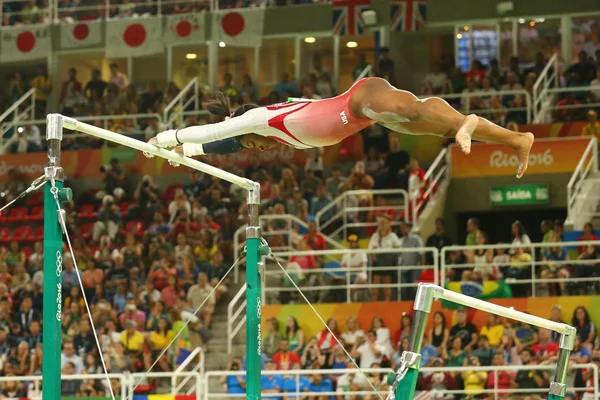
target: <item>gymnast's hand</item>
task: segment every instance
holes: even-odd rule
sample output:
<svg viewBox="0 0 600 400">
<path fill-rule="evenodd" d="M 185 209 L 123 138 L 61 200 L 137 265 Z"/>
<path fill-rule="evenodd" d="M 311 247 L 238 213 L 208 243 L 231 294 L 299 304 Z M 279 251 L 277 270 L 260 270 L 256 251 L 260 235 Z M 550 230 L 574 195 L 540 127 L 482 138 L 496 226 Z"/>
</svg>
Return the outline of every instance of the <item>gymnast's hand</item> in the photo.
<svg viewBox="0 0 600 400">
<path fill-rule="evenodd" d="M 183 147 L 182 146 L 178 146 L 171 150 L 173 151 L 180 155 L 184 155 Z M 150 144 L 157 146 L 158 141 L 157 141 L 156 137 L 152 137 L 154 138 L 149 139 L 147 143 Z M 180 165 L 179 163 L 169 160 L 168 159 L 169 164 L 175 167 L 179 167 Z M 149 153 L 143 152 L 144 156 L 148 158 L 153 158 L 154 156 L 155 155 Z"/>
</svg>

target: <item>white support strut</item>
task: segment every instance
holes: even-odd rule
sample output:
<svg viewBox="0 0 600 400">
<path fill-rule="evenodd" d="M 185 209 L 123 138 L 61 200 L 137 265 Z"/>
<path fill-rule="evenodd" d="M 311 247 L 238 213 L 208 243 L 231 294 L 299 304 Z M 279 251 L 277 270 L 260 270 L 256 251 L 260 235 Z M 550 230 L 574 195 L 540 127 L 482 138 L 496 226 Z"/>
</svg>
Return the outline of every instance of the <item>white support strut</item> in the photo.
<svg viewBox="0 0 600 400">
<path fill-rule="evenodd" d="M 575 328 L 563 323 L 555 322 L 516 310 L 512 308 L 508 308 L 462 294 L 448 290 L 436 285 L 431 284 L 426 284 L 433 293 L 433 297 L 437 299 L 443 299 L 457 303 L 467 307 L 475 308 L 484 311 L 511 319 L 521 321 L 538 327 L 545 328 L 563 334 L 570 335 L 574 335 L 576 332 Z"/>
<path fill-rule="evenodd" d="M 166 159 L 222 179 L 251 191 L 256 189 L 257 185 L 254 181 L 244 178 L 188 157 L 185 157 L 173 151 L 162 149 L 151 144 L 120 134 L 88 124 L 69 117 L 56 114 L 63 120 L 63 128 L 87 134 L 150 154 Z"/>
</svg>

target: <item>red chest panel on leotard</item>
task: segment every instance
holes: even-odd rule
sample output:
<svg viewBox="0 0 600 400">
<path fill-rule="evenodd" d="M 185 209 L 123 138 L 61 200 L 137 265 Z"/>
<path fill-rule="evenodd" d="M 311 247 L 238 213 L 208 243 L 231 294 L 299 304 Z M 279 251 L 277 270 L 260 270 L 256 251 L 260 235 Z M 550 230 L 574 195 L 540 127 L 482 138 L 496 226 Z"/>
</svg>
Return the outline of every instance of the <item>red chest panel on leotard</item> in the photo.
<svg viewBox="0 0 600 400">
<path fill-rule="evenodd" d="M 286 144 L 301 148 L 307 148 L 328 146 L 336 144 L 346 138 L 375 123 L 372 119 L 358 118 L 353 115 L 350 108 L 350 98 L 353 91 L 363 82 L 360 81 L 345 93 L 336 97 L 312 102 L 295 102 L 278 104 L 267 106 L 268 114 L 268 127 L 263 134 Z"/>
</svg>

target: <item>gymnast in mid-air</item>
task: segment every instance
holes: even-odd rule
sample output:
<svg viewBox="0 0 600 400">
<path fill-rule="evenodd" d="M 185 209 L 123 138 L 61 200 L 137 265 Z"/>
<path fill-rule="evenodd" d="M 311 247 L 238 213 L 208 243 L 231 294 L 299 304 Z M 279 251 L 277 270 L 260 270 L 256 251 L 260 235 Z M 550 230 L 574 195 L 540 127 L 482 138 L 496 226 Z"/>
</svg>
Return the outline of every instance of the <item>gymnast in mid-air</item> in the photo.
<svg viewBox="0 0 600 400">
<path fill-rule="evenodd" d="M 333 145 L 371 125 L 377 123 L 395 132 L 417 135 L 434 135 L 447 138 L 453 137 L 462 151 L 468 155 L 471 150 L 471 140 L 507 145 L 515 151 L 518 157 L 517 178 L 521 177 L 527 168 L 530 150 L 535 139 L 532 133 L 510 131 L 474 114 L 466 116 L 457 111 L 441 98 L 435 97 L 420 99 L 410 92 L 397 89 L 381 78 L 372 77 L 359 80 L 346 92 L 335 97 L 321 100 L 295 101 L 262 107 L 252 104 L 245 104 L 231 111 L 228 98 L 221 93 L 216 93 L 203 104 L 208 113 L 225 118 L 223 122 L 163 131 L 148 142 L 162 148 L 173 148 L 177 152 L 189 157 L 208 154 L 229 154 L 248 148 L 255 148 L 263 151 L 273 147 L 279 143 L 301 149 L 321 147 Z"/>
</svg>

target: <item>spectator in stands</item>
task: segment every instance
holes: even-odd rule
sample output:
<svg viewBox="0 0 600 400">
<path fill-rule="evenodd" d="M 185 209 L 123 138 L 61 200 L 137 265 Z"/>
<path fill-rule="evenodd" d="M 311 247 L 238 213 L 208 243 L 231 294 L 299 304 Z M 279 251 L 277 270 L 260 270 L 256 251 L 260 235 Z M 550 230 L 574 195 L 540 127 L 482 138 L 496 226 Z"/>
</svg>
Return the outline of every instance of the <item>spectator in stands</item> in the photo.
<svg viewBox="0 0 600 400">
<path fill-rule="evenodd" d="M 154 215 L 154 213 L 160 211 L 161 207 L 160 203 L 158 186 L 153 183 L 152 175 L 144 175 L 140 181 L 133 195 L 136 204 L 130 208 L 130 215 L 135 219 L 147 214 Z"/>
<path fill-rule="evenodd" d="M 302 353 L 301 361 L 301 365 L 306 369 L 310 369 L 315 363 L 319 363 L 319 365 L 324 365 L 326 360 L 326 354 L 325 356 L 319 347 L 319 341 L 316 337 L 309 340 Z"/>
<path fill-rule="evenodd" d="M 541 373 L 535 369 L 528 369 L 526 370 L 521 370 L 517 371 L 516 376 L 508 375 L 511 379 L 511 388 L 516 389 L 540 389 L 544 384 L 544 379 Z M 524 365 L 529 366 L 536 366 L 533 355 L 532 350 L 528 349 L 524 349 L 521 353 L 521 357 Z M 537 398 L 536 394 L 532 394 L 528 396 L 524 396 L 527 400 Z"/>
<path fill-rule="evenodd" d="M 266 321 L 266 332 L 262 339 L 263 351 L 268 357 L 273 357 L 280 348 L 280 343 L 282 339 L 282 336 L 278 329 L 278 323 L 277 318 L 273 317 Z M 288 349 L 289 347 L 289 341 L 288 343 Z"/>
<path fill-rule="evenodd" d="M 316 221 L 314 217 L 309 217 L 308 229 L 308 233 L 302 238 L 312 250 L 325 250 L 327 247 L 327 243 L 323 235 L 317 229 Z"/>
<path fill-rule="evenodd" d="M 359 326 L 357 318 L 354 316 L 350 316 L 346 321 L 345 331 L 340 336 L 344 343 L 347 348 L 352 348 L 355 344 L 355 343 L 363 341 L 365 337 L 365 333 Z"/>
<path fill-rule="evenodd" d="M 371 326 L 371 330 L 376 333 L 376 343 L 382 346 L 385 356 L 390 357 L 393 351 L 393 344 L 391 340 L 391 334 L 390 329 L 386 327 L 383 319 L 379 316 L 374 316 L 372 320 Z"/>
<path fill-rule="evenodd" d="M 353 358 L 360 358 L 360 369 L 370 368 L 373 363 L 380 363 L 385 353 L 385 347 L 377 343 L 377 337 L 374 330 L 371 330 L 366 333 L 366 341 L 361 344 L 357 342 L 350 353 Z"/>
<path fill-rule="evenodd" d="M 578 53 L 578 61 L 570 66 L 565 72 L 565 75 L 569 75 L 575 73 L 581 77 L 584 82 L 590 82 L 595 78 L 596 72 L 593 64 L 590 62 L 588 54 L 583 50 Z"/>
<path fill-rule="evenodd" d="M 353 372 L 348 372 L 340 376 L 337 380 L 336 392 L 339 396 L 343 396 L 344 400 L 358 400 L 360 397 L 357 395 L 344 395 L 344 393 L 349 392 L 355 392 L 368 390 L 368 382 L 363 375 L 364 374 Z M 354 363 L 352 359 L 347 359 L 346 362 L 345 368 L 351 370 L 357 369 Z"/>
<path fill-rule="evenodd" d="M 296 353 L 297 355 L 301 353 L 303 349 L 305 340 L 304 333 L 300 327 L 296 319 L 291 315 L 286 322 L 286 331 L 283 339 L 288 339 L 290 352 Z"/>
<path fill-rule="evenodd" d="M 197 310 L 203 302 L 204 302 L 199 315 L 205 327 L 210 327 L 212 321 L 212 317 L 214 313 L 214 307 L 216 302 L 215 295 L 211 293 L 213 289 L 208 282 L 208 277 L 206 273 L 202 272 L 198 274 L 198 283 L 188 289 L 187 298 L 193 310 Z"/>
<path fill-rule="evenodd" d="M 244 375 L 225 375 L 220 378 L 221 384 L 225 386 L 228 394 L 233 394 L 233 395 L 246 393 L 246 381 Z M 234 372 L 239 371 L 243 360 L 237 359 L 230 360 L 226 369 L 226 370 Z"/>
<path fill-rule="evenodd" d="M 240 91 L 233 83 L 233 77 L 231 73 L 228 72 L 223 75 L 224 84 L 217 89 L 231 99 L 229 100 L 236 104 L 240 96 Z"/>
<path fill-rule="evenodd" d="M 254 84 L 250 76 L 246 74 L 242 78 L 241 95 L 247 95 L 251 103 L 255 103 L 258 102 L 258 88 L 256 84 Z"/>
<path fill-rule="evenodd" d="M 577 330 L 577 337 L 579 338 L 581 345 L 586 347 L 591 348 L 594 342 L 594 339 L 596 335 L 595 330 L 595 325 L 593 321 L 592 321 L 586 308 L 582 306 L 578 306 L 574 311 L 571 323 Z"/>
<path fill-rule="evenodd" d="M 298 87 L 296 82 L 290 79 L 289 73 L 284 72 L 281 79 L 275 86 L 274 91 L 282 98 L 286 96 L 286 94 L 292 96 L 297 96 L 298 92 Z"/>
<path fill-rule="evenodd" d="M 118 200 L 122 199 L 125 195 L 125 190 L 128 186 L 125 171 L 121 164 L 119 158 L 113 157 L 109 164 L 101 166 L 100 171 L 103 174 L 104 190 L 97 193 L 97 198 L 102 199 L 107 194 L 113 195 Z"/>
<path fill-rule="evenodd" d="M 542 364 L 551 364 L 556 363 L 559 347 L 557 343 L 552 341 L 551 333 L 549 329 L 541 328 L 539 330 L 539 342 L 533 345 L 531 349 L 537 360 Z"/>
<path fill-rule="evenodd" d="M 105 195 L 102 201 L 102 205 L 98 213 L 98 221 L 94 222 L 93 235 L 92 233 L 93 240 L 97 241 L 103 235 L 108 235 L 111 240 L 116 240 L 119 229 L 119 224 L 121 223 L 122 215 L 119 207 L 114 202 L 113 196 L 109 195 Z"/>
<path fill-rule="evenodd" d="M 477 244 L 477 236 L 479 232 L 479 220 L 476 218 L 469 218 L 467 221 L 466 230 L 467 228 L 467 234 L 465 242 L 466 247 L 467 246 L 473 246 Z"/>
<path fill-rule="evenodd" d="M 400 341 L 405 338 L 409 338 L 412 327 L 412 319 L 411 315 L 403 312 L 402 315 L 399 329 L 394 333 L 393 342 L 393 347 L 397 347 Z"/>
<path fill-rule="evenodd" d="M 500 321 L 498 315 L 489 313 L 487 320 L 486 325 L 482 327 L 480 331 L 480 335 L 485 335 L 488 340 L 489 346 L 493 347 L 497 347 L 500 345 L 504 330 L 504 326 Z M 491 362 L 491 358 L 489 361 Z"/>
<path fill-rule="evenodd" d="M 72 116 L 74 113 L 74 108 L 83 102 L 83 90 L 81 82 L 77 78 L 77 72 L 75 68 L 70 68 L 68 72 L 68 78 L 62 85 L 60 99 L 59 98 L 61 112 L 68 116 Z"/>
<path fill-rule="evenodd" d="M 186 196 L 183 189 L 176 189 L 173 200 L 169 203 L 168 210 L 170 217 L 168 224 L 170 225 L 174 224 L 175 220 L 180 216 L 182 210 L 186 211 L 189 214 L 191 214 L 191 205 Z"/>
<path fill-rule="evenodd" d="M 463 349 L 461 337 L 452 337 L 450 343 L 449 349 L 442 348 L 441 356 L 444 361 L 448 367 L 461 367 L 464 365 L 464 361 L 467 357 L 467 352 Z"/>
<path fill-rule="evenodd" d="M 112 62 L 110 65 L 111 76 L 109 82 L 110 83 L 116 85 L 118 89 L 122 92 L 126 91 L 130 84 L 128 76 L 124 72 L 120 71 L 118 64 Z"/>
<path fill-rule="evenodd" d="M 441 312 L 437 311 L 434 315 L 433 321 L 434 325 L 428 332 L 428 342 L 432 345 L 437 349 L 439 354 L 442 354 L 442 349 L 448 348 L 449 333 L 449 329 L 447 328 L 445 315 Z"/>
<path fill-rule="evenodd" d="M 331 194 L 332 197 L 337 197 L 339 194 L 340 185 L 347 179 L 342 176 L 340 168 L 334 165 L 331 170 L 331 177 L 327 178 L 325 184 L 327 192 Z"/>
<path fill-rule="evenodd" d="M 309 385 L 309 392 L 318 393 L 324 392 L 326 393 L 330 393 L 334 391 L 333 383 L 330 379 L 325 377 L 319 373 L 313 374 L 311 383 Z M 332 396 L 326 395 L 317 396 L 319 395 L 311 397 L 315 400 L 329 400 Z"/>
<path fill-rule="evenodd" d="M 272 396 L 275 394 L 279 394 L 282 390 L 284 381 L 282 375 L 277 374 L 275 375 L 270 374 L 268 375 L 264 374 L 261 378 L 261 389 L 262 398 L 277 397 L 280 396 Z M 268 371 L 276 371 L 277 367 L 276 363 L 272 360 L 267 360 L 265 364 L 265 369 Z"/>
<path fill-rule="evenodd" d="M 101 78 L 101 73 L 99 69 L 96 68 L 92 70 L 92 76 L 90 80 L 86 85 L 84 91 L 84 95 L 88 102 L 88 104 L 93 104 L 100 103 L 104 97 L 105 92 L 107 87 L 107 83 Z"/>
<path fill-rule="evenodd" d="M 396 271 L 390 267 L 397 266 L 397 257 L 396 253 L 378 253 L 371 256 L 372 265 L 374 269 L 372 273 L 372 283 L 376 285 L 384 284 L 389 285 L 396 279 Z M 400 248 L 402 244 L 399 238 L 391 229 L 391 221 L 387 218 L 380 218 L 377 231 L 371 236 L 368 247 L 370 249 L 385 249 Z M 383 288 L 383 293 L 385 301 L 391 301 L 392 295 L 392 288 L 390 286 Z M 374 287 L 371 291 L 371 301 L 378 301 L 380 289 Z M 377 268 L 387 268 L 386 270 L 376 269 Z"/>
<path fill-rule="evenodd" d="M 456 315 L 457 322 L 450 330 L 450 336 L 453 338 L 460 338 L 462 347 L 465 351 L 471 351 L 476 344 L 478 340 L 478 331 L 474 324 L 473 324 L 467 320 L 467 311 L 465 307 L 461 307 L 457 310 Z"/>
<path fill-rule="evenodd" d="M 512 246 L 521 248 L 527 253 L 531 253 L 532 249 L 526 246 L 532 244 L 531 240 L 527 234 L 524 226 L 521 222 L 517 220 L 512 224 L 511 231 L 513 238 Z M 517 249 L 512 249 L 511 252 L 514 253 Z"/>
<path fill-rule="evenodd" d="M 323 329 L 317 337 L 317 342 L 319 350 L 325 355 L 329 355 L 335 346 L 336 342 L 336 338 L 338 338 L 340 334 L 337 320 L 334 318 L 329 318 L 327 322 L 327 327 L 330 329 Z M 324 365 L 324 362 L 320 363 Z"/>
<path fill-rule="evenodd" d="M 46 113 L 47 100 L 51 93 L 52 89 L 52 81 L 49 77 L 47 73 L 47 69 L 44 64 L 40 64 L 37 68 L 37 74 L 30 82 L 30 86 L 36 89 L 35 98 L 35 114 L 37 119 L 42 118 Z"/>
<path fill-rule="evenodd" d="M 577 99 L 572 92 L 567 92 L 563 98 L 557 101 L 555 108 L 555 119 L 559 121 L 566 122 L 571 122 L 579 120 L 580 114 L 580 110 L 578 106 L 582 103 Z"/>
<path fill-rule="evenodd" d="M 480 230 L 476 236 L 476 245 L 481 247 L 474 250 L 465 250 L 463 253 L 466 259 L 467 264 L 474 264 L 473 272 L 478 274 L 485 280 L 495 280 L 498 272 L 493 269 L 492 261 L 494 254 L 493 250 L 488 248 L 483 247 L 489 245 L 487 233 Z M 470 275 L 467 273 L 471 271 L 464 271 L 462 280 L 464 281 L 471 280 Z"/>
<path fill-rule="evenodd" d="M 600 100 L 600 64 L 597 68 L 596 75 L 595 79 L 592 80 L 590 85 L 591 85 L 593 90 L 592 93 L 597 101 Z"/>
<path fill-rule="evenodd" d="M 559 219 L 558 219 L 554 221 L 553 226 L 553 231 L 556 232 L 561 242 L 562 241 L 564 240 L 564 221 Z"/>
<path fill-rule="evenodd" d="M 332 197 L 327 191 L 326 185 L 320 184 L 317 189 L 316 194 L 311 200 L 310 211 L 311 215 L 315 215 L 321 210 L 322 210 L 329 205 L 332 201 Z M 323 220 L 328 221 L 332 215 L 332 209 L 331 209 L 322 215 Z"/>
<path fill-rule="evenodd" d="M 441 217 L 435 219 L 435 232 L 427 238 L 426 247 L 434 247 L 441 251 L 442 248 L 446 246 L 451 246 L 453 243 L 451 239 L 446 235 L 445 228 L 445 220 Z M 433 265 L 433 256 L 431 252 L 426 252 L 426 265 Z"/>
<path fill-rule="evenodd" d="M 589 110 L 587 113 L 587 118 L 588 122 L 582 130 L 581 135 L 586 136 L 597 137 L 595 138 L 600 139 L 600 123 L 598 120 L 597 112 L 593 110 Z"/>
<path fill-rule="evenodd" d="M 433 90 L 433 94 L 437 94 L 441 93 L 448 78 L 445 72 L 442 71 L 441 64 L 440 62 L 434 62 L 432 65 L 432 71 L 425 75 L 424 82 L 430 84 Z"/>
<path fill-rule="evenodd" d="M 583 231 L 582 235 L 578 238 L 578 241 L 596 241 L 600 240 L 600 238 L 599 237 L 595 235 L 593 225 L 591 222 L 586 222 L 583 227 Z M 584 253 L 587 247 L 588 246 L 579 246 L 578 249 L 579 254 L 580 254 Z"/>
<path fill-rule="evenodd" d="M 568 258 L 566 251 L 563 247 L 556 245 L 542 249 L 542 260 L 547 263 L 543 265 L 540 275 L 542 279 L 554 279 L 559 277 L 563 280 L 557 284 L 560 288 L 560 292 L 555 289 L 556 284 L 541 283 L 537 286 L 540 287 L 540 291 L 535 291 L 540 295 L 553 295 L 558 293 L 565 293 L 566 281 L 570 274 L 569 271 L 569 266 L 565 262 Z M 548 243 L 555 243 L 559 242 L 558 234 L 550 230 L 550 238 Z"/>
<path fill-rule="evenodd" d="M 415 283 L 418 281 L 421 271 L 421 267 L 423 255 L 420 251 L 410 251 L 401 253 L 400 252 L 398 266 L 406 267 L 400 272 L 401 278 L 401 282 L 406 283 Z M 420 249 L 424 247 L 422 238 L 417 234 L 412 231 L 412 223 L 404 221 L 400 225 L 400 231 L 402 235 L 402 239 L 400 241 L 400 247 L 403 249 Z M 403 299 L 413 299 L 416 293 L 416 287 L 405 287 L 403 293 Z M 407 270 L 408 266 L 412 269 Z"/>
<path fill-rule="evenodd" d="M 354 252 L 349 252 L 343 255 L 340 264 L 342 269 L 350 270 L 350 272 L 343 277 L 344 281 L 347 277 L 351 278 L 349 283 L 353 285 L 363 285 L 367 284 L 368 280 L 367 268 L 368 258 L 366 252 L 359 251 L 360 247 L 358 236 L 354 234 L 350 234 L 347 239 L 349 247 Z M 354 299 L 357 292 L 363 290 L 351 287 L 350 297 Z"/>
<path fill-rule="evenodd" d="M 72 341 L 68 340 L 63 345 L 63 350 L 61 354 L 61 368 L 64 369 L 67 363 L 71 363 L 75 371 L 70 373 L 81 374 L 83 370 L 83 360 L 79 355 L 75 353 L 75 349 Z"/>
</svg>

